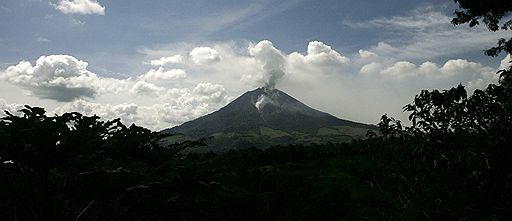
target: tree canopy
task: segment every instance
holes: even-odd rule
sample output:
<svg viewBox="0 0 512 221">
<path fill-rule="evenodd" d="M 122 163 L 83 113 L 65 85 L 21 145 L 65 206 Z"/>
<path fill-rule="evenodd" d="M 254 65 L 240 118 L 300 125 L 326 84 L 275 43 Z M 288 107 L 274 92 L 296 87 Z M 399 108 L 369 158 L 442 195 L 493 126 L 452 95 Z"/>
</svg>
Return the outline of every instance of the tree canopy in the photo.
<svg viewBox="0 0 512 221">
<path fill-rule="evenodd" d="M 508 0 L 489 0 L 485 1 L 477 0 L 453 0 L 459 4 L 459 9 L 455 11 L 455 18 L 451 19 L 454 25 L 458 25 L 468 23 L 470 27 L 473 27 L 480 24 L 481 20 L 490 31 L 508 30 L 512 30 L 512 20 L 510 17 L 512 10 L 512 2 Z M 512 53 L 512 38 L 508 39 L 503 38 L 498 41 L 498 45 L 486 51 L 486 54 L 493 57 L 498 56 L 501 52 Z"/>
</svg>

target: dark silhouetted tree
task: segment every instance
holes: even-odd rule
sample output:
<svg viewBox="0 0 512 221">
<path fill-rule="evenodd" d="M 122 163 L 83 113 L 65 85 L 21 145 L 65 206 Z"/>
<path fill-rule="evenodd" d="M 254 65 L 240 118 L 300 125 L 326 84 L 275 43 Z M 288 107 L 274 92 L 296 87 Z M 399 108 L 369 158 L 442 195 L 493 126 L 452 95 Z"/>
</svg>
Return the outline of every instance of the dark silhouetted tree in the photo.
<svg viewBox="0 0 512 221">
<path fill-rule="evenodd" d="M 488 0 L 484 1 L 480 0 L 453 0 L 459 5 L 459 9 L 454 12 L 456 17 L 452 19 L 452 24 L 459 25 L 468 23 L 470 27 L 473 27 L 480 24 L 481 20 L 489 30 L 495 32 L 501 30 L 512 31 L 512 20 L 510 16 L 512 13 L 512 1 L 508 0 Z M 496 46 L 485 51 L 485 54 L 489 56 L 495 57 L 504 52 L 511 56 L 512 56 L 512 37 L 508 38 L 509 39 L 503 38 L 499 39 Z M 512 67 L 499 71 L 500 79 L 500 83 L 505 86 L 512 87 Z"/>
</svg>

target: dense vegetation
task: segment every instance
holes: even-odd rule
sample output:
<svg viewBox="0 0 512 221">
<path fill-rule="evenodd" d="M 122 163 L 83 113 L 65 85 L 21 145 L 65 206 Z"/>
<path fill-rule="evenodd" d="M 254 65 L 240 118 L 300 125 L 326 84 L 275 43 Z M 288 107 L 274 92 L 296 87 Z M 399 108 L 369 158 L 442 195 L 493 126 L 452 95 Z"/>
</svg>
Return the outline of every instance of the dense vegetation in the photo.
<svg viewBox="0 0 512 221">
<path fill-rule="evenodd" d="M 427 219 L 442 220 L 471 219 L 505 219 L 512 216 L 512 165 L 508 161 L 512 156 L 512 103 L 510 99 L 510 88 L 502 85 L 490 85 L 485 91 L 478 90 L 468 98 L 462 85 L 447 91 L 422 91 L 405 110 L 411 112 L 412 127 L 402 127 L 399 121 L 384 115 L 379 125 L 380 134 L 369 134 L 370 138 L 345 144 L 275 147 L 265 150 L 250 149 L 220 154 L 178 154 L 182 150 L 203 144 L 201 139 L 162 147 L 158 142 L 162 135 L 133 125 L 127 128 L 117 120 L 104 122 L 95 117 L 82 116 L 78 113 L 69 113 L 59 116 L 46 116 L 43 109 L 26 106 L 21 117 L 10 114 L 0 122 L 0 155 L 2 162 L 0 169 L 0 216 L 8 220 L 182 220 L 264 220 L 364 219 L 393 220 Z"/>
<path fill-rule="evenodd" d="M 78 113 L 48 116 L 42 108 L 26 106 L 19 116 L 8 113 L 0 122 L 0 220 L 436 220 L 509 220 L 512 213 L 512 129 L 512 69 L 501 70 L 499 85 L 490 85 L 484 90 L 477 90 L 469 97 L 463 86 L 441 91 L 423 91 L 403 110 L 410 113 L 411 126 L 405 127 L 399 121 L 384 115 L 379 124 L 379 133 L 368 133 L 368 139 L 342 144 L 273 147 L 265 150 L 249 149 L 218 154 L 179 154 L 183 149 L 201 146 L 205 140 L 189 141 L 165 146 L 158 141 L 165 136 L 134 125 L 128 127 L 116 120 L 103 122 L 96 116 L 84 116 Z M 484 7 L 460 0 L 461 11 L 456 14 L 455 24 L 469 23 L 474 26 L 481 17 L 490 28 L 511 11 L 509 6 L 504 12 L 498 7 Z M 511 52 L 509 42 L 501 39 L 496 50 L 487 53 Z"/>
</svg>

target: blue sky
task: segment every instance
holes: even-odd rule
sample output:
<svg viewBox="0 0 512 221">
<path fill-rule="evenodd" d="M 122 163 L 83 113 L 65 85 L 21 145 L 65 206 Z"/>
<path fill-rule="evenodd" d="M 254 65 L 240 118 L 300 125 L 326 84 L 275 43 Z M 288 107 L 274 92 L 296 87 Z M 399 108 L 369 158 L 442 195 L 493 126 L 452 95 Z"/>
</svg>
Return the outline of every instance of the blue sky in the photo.
<svg viewBox="0 0 512 221">
<path fill-rule="evenodd" d="M 51 6 L 49 0 L 5 0 L 0 3 L 2 12 L 0 16 L 2 33 L 1 55 L 1 64 L 17 63 L 21 59 L 33 60 L 41 55 L 50 53 L 55 54 L 59 53 L 76 55 L 93 60 L 99 55 L 112 57 L 109 62 L 100 61 L 91 63 L 91 69 L 106 70 L 128 74 L 133 67 L 129 68 L 124 65 L 114 66 L 109 63 L 137 56 L 137 49 L 165 44 L 182 42 L 195 43 L 231 41 L 257 41 L 268 38 L 284 52 L 304 51 L 304 45 L 313 40 L 320 40 L 329 44 L 334 48 L 348 53 L 377 44 L 383 38 L 392 36 L 379 28 L 355 29 L 350 27 L 345 23 L 363 21 L 385 16 L 402 15 L 413 9 L 423 6 L 443 5 L 438 9 L 449 13 L 454 6 L 444 1 L 377 1 L 301 0 L 279 1 L 266 0 L 262 1 L 208 1 L 204 0 L 180 1 L 156 0 L 151 2 L 136 0 L 113 1 L 106 0 L 99 2 L 105 9 L 105 15 L 64 14 Z"/>
<path fill-rule="evenodd" d="M 13 109 L 24 103 L 44 106 L 52 112 L 77 110 L 92 114 L 96 113 L 106 117 L 121 117 L 128 123 L 134 122 L 155 129 L 165 128 L 216 110 L 245 91 L 268 84 L 269 79 L 276 78 L 272 73 L 281 73 L 275 86 L 289 93 L 313 107 L 340 117 L 374 124 L 384 112 L 402 119 L 407 115 L 400 110 L 420 89 L 447 88 L 462 83 L 472 90 L 497 81 L 494 73 L 505 57 L 493 59 L 483 55 L 483 50 L 493 45 L 499 37 L 508 33 L 490 33 L 484 28 L 453 27 L 449 22 L 456 5 L 451 1 L 404 1 L 294 0 L 226 1 L 196 0 L 180 1 L 158 0 L 149 1 L 133 0 L 2 0 L 0 6 L 0 108 Z"/>
</svg>

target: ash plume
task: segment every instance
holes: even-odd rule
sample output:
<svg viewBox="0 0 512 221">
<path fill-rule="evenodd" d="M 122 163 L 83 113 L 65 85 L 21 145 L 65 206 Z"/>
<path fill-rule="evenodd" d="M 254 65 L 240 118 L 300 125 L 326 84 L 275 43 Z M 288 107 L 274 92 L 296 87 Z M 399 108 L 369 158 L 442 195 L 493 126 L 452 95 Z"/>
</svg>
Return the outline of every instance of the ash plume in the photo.
<svg viewBox="0 0 512 221">
<path fill-rule="evenodd" d="M 285 56 L 277 49 L 273 46 L 272 42 L 267 40 L 263 40 L 253 46 L 249 47 L 249 53 L 259 62 L 263 65 L 263 74 L 262 78 L 264 88 L 274 89 L 277 82 L 279 80 L 285 75 L 285 67 L 286 63 Z"/>
</svg>

